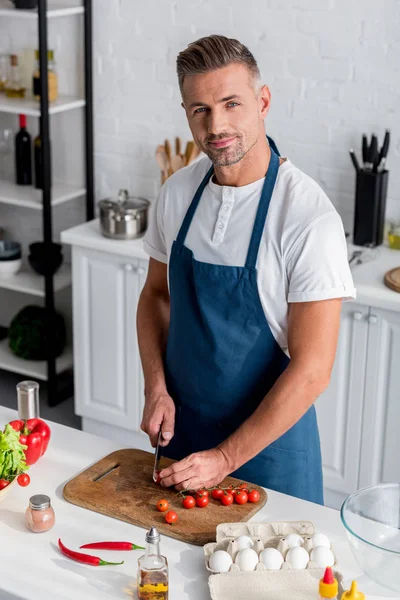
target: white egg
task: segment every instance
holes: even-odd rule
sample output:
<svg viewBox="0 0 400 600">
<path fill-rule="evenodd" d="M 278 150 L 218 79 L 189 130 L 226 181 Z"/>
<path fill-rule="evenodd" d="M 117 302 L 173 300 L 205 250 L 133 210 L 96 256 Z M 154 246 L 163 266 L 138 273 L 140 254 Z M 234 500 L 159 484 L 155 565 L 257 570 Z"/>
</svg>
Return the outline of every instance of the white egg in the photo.
<svg viewBox="0 0 400 600">
<path fill-rule="evenodd" d="M 249 548 L 244 549 L 239 551 L 236 557 L 235 562 L 239 567 L 241 571 L 254 571 L 257 564 L 259 562 L 257 553 L 253 549 Z"/>
<path fill-rule="evenodd" d="M 285 537 L 289 548 L 291 548 L 298 547 L 303 545 L 303 538 L 299 535 L 295 533 L 291 533 Z"/>
<path fill-rule="evenodd" d="M 274 548 L 265 548 L 260 555 L 260 561 L 265 565 L 267 569 L 272 570 L 279 570 L 281 567 L 284 561 L 282 554 L 278 550 Z"/>
<path fill-rule="evenodd" d="M 312 561 L 316 563 L 319 568 L 325 568 L 329 566 L 332 567 L 335 561 L 334 556 L 330 549 L 323 546 L 319 546 L 314 548 L 311 552 L 310 557 Z"/>
<path fill-rule="evenodd" d="M 253 542 L 250 537 L 243 535 L 236 538 L 235 542 L 237 543 L 238 549 L 239 550 L 240 550 L 253 547 Z"/>
<path fill-rule="evenodd" d="M 231 556 L 226 551 L 220 550 L 216 550 L 211 556 L 209 560 L 209 566 L 213 571 L 218 572 L 228 572 L 233 562 Z"/>
<path fill-rule="evenodd" d="M 288 550 L 286 557 L 286 562 L 290 563 L 293 569 L 305 569 L 310 559 L 308 552 L 302 547 L 295 547 Z"/>
<path fill-rule="evenodd" d="M 311 537 L 312 543 L 314 548 L 321 546 L 325 547 L 329 549 L 331 548 L 330 540 L 329 539 L 325 534 L 321 533 L 314 533 Z"/>
</svg>

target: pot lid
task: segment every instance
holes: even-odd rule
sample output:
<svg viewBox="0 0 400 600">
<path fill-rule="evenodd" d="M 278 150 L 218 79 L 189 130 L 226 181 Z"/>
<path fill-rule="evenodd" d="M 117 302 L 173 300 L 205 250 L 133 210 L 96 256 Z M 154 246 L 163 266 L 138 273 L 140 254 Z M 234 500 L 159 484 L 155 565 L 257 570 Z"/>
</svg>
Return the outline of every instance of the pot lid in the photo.
<svg viewBox="0 0 400 600">
<path fill-rule="evenodd" d="M 118 194 L 117 198 L 108 198 L 100 201 L 99 204 L 100 208 L 103 208 L 126 214 L 127 213 L 148 207 L 150 203 L 148 200 L 142 197 L 129 196 L 128 190 L 124 189 L 121 189 Z"/>
</svg>

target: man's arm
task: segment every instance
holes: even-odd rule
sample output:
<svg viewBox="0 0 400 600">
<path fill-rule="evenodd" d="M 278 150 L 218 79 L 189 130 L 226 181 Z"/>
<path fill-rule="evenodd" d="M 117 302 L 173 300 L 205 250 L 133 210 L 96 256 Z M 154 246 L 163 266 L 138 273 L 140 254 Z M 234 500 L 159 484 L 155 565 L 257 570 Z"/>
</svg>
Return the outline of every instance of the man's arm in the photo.
<svg viewBox="0 0 400 600">
<path fill-rule="evenodd" d="M 167 443 L 172 437 L 174 432 L 175 406 L 167 391 L 164 373 L 163 361 L 167 340 L 170 316 L 170 302 L 167 278 L 167 265 L 150 258 L 147 278 L 139 300 L 137 314 L 137 327 L 139 348 L 144 375 L 145 389 L 145 404 L 141 428 L 149 435 L 152 445 L 155 446 L 160 427 L 162 424 L 163 438 Z"/>
<path fill-rule="evenodd" d="M 332 299 L 321 301 L 289 304 L 288 333 L 288 345 L 291 358 L 290 364 L 274 385 L 256 410 L 235 432 L 216 449 L 193 454 L 161 472 L 161 484 L 167 486 L 176 485 L 178 489 L 196 489 L 203 486 L 211 487 L 220 483 L 225 476 L 237 469 L 289 430 L 306 412 L 328 385 L 336 351 L 340 323 L 341 299 Z"/>
</svg>

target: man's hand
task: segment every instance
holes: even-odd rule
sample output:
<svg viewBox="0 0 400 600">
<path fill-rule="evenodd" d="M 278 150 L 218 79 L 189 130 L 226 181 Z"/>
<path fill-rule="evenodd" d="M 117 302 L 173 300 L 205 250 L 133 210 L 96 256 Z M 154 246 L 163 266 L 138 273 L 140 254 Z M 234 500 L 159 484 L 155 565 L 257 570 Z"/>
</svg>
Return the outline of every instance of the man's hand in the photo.
<svg viewBox="0 0 400 600">
<path fill-rule="evenodd" d="M 224 453 L 218 448 L 195 453 L 176 463 L 165 469 L 160 472 L 160 484 L 164 487 L 169 487 L 175 485 L 177 490 L 195 490 L 205 487 L 209 488 L 219 484 L 229 473 L 229 468 Z"/>
<path fill-rule="evenodd" d="M 166 447 L 174 435 L 175 415 L 175 405 L 172 399 L 167 392 L 157 393 L 153 394 L 146 398 L 141 427 L 142 431 L 148 434 L 153 447 L 157 446 L 157 442 L 160 426 L 162 430 L 162 438 L 161 445 Z"/>
</svg>

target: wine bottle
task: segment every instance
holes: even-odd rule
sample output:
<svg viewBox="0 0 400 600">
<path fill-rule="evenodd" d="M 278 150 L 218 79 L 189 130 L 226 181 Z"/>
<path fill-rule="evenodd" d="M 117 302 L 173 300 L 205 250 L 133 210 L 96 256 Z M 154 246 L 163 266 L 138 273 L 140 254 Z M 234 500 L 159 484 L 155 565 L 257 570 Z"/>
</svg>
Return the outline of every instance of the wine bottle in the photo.
<svg viewBox="0 0 400 600">
<path fill-rule="evenodd" d="M 38 189 L 43 189 L 42 162 L 43 158 L 42 157 L 42 145 L 40 133 L 34 138 L 34 151 L 35 173 L 35 187 Z M 51 152 L 50 150 L 49 164 L 50 182 L 51 187 Z"/>
<path fill-rule="evenodd" d="M 26 128 L 26 115 L 21 114 L 19 117 L 20 129 L 15 138 L 15 148 L 16 170 L 16 183 L 19 185 L 30 185 L 32 184 L 31 145 L 31 137 Z"/>
</svg>

